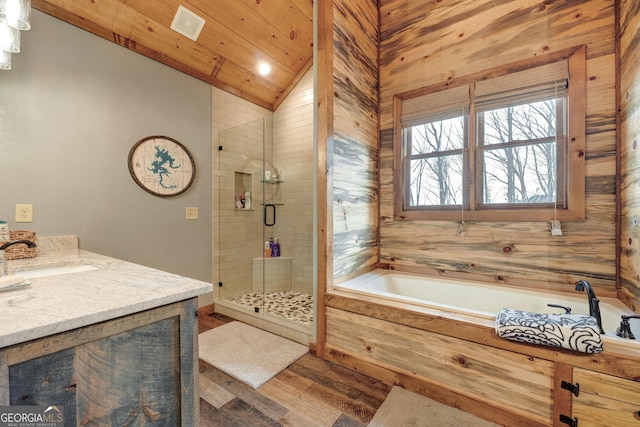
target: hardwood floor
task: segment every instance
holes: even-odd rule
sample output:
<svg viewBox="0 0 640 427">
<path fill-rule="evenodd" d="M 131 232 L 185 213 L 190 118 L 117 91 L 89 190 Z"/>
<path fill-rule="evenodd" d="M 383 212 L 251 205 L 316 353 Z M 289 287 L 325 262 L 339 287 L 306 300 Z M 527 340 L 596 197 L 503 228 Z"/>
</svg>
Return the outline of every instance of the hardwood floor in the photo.
<svg viewBox="0 0 640 427">
<path fill-rule="evenodd" d="M 256 390 L 234 379 L 203 361 L 200 361 L 201 405 L 201 427 L 260 427 L 264 426 L 321 427 L 359 427 L 367 425 L 392 388 L 379 381 L 335 364 L 318 358 L 311 354 L 307 354 Z M 199 333 L 226 324 L 234 319 L 215 313 L 208 313 L 201 310 L 199 314 Z"/>
</svg>

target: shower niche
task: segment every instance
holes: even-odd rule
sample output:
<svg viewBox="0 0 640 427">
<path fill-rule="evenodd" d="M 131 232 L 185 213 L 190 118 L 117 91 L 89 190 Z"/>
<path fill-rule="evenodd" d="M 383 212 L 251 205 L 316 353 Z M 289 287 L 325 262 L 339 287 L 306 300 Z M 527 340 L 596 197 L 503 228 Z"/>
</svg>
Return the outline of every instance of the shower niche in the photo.
<svg viewBox="0 0 640 427">
<path fill-rule="evenodd" d="M 295 236 L 299 231 L 299 210 L 289 206 L 286 199 L 295 200 L 300 195 L 285 193 L 283 173 L 287 171 L 287 158 L 279 159 L 274 150 L 272 119 L 262 119 L 219 132 L 220 145 L 217 151 L 217 174 L 214 173 L 214 201 L 217 193 L 218 206 L 214 210 L 214 279 L 219 285 L 214 295 L 215 310 L 221 313 L 305 344 L 309 343 L 313 333 L 313 295 L 312 285 L 301 272 L 312 264 L 305 255 L 313 249 L 301 250 Z M 271 257 L 264 247 L 277 239 L 280 245 L 280 257 Z M 312 239 L 306 242 L 311 247 Z"/>
<path fill-rule="evenodd" d="M 234 201 L 235 209 L 244 210 L 249 210 L 253 209 L 251 196 L 252 192 L 252 174 L 236 171 L 234 175 L 235 190 L 234 193 Z"/>
</svg>

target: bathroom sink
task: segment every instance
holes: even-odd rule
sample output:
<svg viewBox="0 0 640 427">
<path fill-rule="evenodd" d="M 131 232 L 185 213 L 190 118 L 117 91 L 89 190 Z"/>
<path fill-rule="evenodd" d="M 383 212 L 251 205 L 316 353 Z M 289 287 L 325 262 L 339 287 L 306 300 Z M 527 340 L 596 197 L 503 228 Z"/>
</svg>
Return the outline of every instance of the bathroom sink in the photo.
<svg viewBox="0 0 640 427">
<path fill-rule="evenodd" d="M 66 274 L 99 270 L 99 268 L 92 265 L 86 264 L 82 264 L 78 265 L 71 265 L 38 269 L 23 271 L 15 273 L 27 279 L 31 279 L 41 277 L 45 277 Z"/>
</svg>

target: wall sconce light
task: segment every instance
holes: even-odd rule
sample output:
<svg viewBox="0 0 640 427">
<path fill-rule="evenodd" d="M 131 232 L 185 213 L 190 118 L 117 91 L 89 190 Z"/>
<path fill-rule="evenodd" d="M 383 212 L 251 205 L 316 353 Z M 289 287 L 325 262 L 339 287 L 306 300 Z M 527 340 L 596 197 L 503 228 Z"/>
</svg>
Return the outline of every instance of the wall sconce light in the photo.
<svg viewBox="0 0 640 427">
<path fill-rule="evenodd" d="M 31 8 L 31 0 L 0 0 L 0 70 L 11 70 L 11 53 L 16 53 L 20 52 L 20 31 L 29 30 L 31 26 L 30 22 Z"/>
<path fill-rule="evenodd" d="M 0 50 L 0 70 L 10 70 L 11 68 L 11 53 L 3 50 Z"/>
<path fill-rule="evenodd" d="M 0 18 L 6 21 L 10 26 L 20 30 L 29 30 L 30 28 L 31 0 L 0 0 Z"/>
<path fill-rule="evenodd" d="M 11 53 L 20 53 L 20 32 L 18 29 L 11 27 L 4 21 L 0 21 L 0 50 L 2 50 Z"/>
</svg>

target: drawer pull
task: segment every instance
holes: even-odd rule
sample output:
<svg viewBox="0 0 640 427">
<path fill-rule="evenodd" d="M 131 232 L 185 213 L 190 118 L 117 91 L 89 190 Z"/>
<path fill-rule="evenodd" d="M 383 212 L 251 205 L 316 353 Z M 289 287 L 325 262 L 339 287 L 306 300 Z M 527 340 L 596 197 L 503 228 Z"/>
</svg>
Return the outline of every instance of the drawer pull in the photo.
<svg viewBox="0 0 640 427">
<path fill-rule="evenodd" d="M 576 383 L 575 385 L 571 383 L 566 381 L 562 381 L 561 384 L 561 388 L 562 388 L 569 391 L 575 395 L 577 398 L 579 395 L 579 383 Z"/>
<path fill-rule="evenodd" d="M 571 427 L 578 427 L 578 419 L 577 417 L 573 418 L 573 419 L 568 416 L 561 414 L 559 418 L 560 422 L 568 425 Z"/>
</svg>

